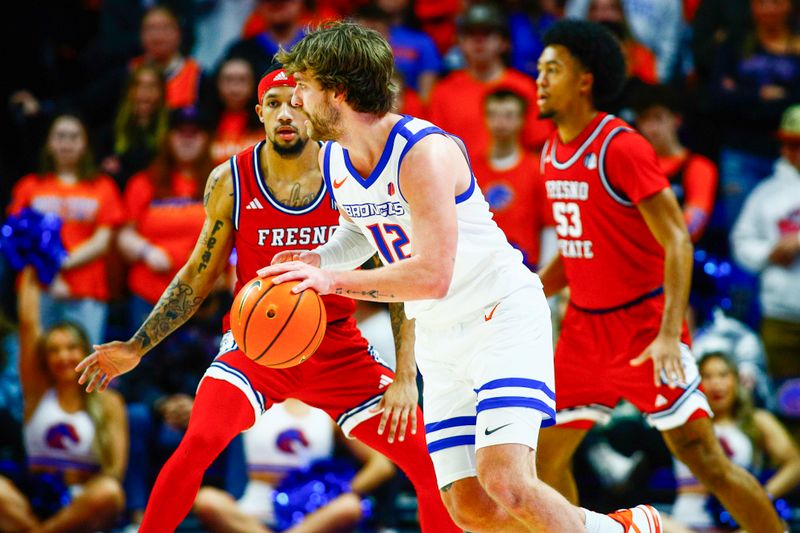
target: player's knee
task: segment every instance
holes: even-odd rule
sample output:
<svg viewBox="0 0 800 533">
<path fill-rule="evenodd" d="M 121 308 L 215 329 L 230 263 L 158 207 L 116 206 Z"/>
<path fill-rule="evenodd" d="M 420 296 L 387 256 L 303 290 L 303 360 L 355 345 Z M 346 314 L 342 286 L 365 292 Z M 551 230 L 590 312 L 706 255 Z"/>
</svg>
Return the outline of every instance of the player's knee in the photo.
<svg viewBox="0 0 800 533">
<path fill-rule="evenodd" d="M 497 530 L 496 528 L 492 529 L 492 525 L 503 523 L 506 518 L 505 512 L 492 501 L 481 487 L 476 478 L 468 478 L 456 482 L 441 491 L 442 500 L 452 519 L 461 529 L 475 533 L 486 530 Z"/>
<path fill-rule="evenodd" d="M 123 510 L 125 499 L 124 491 L 118 480 L 109 476 L 102 476 L 87 484 L 85 495 L 87 505 L 91 510 L 93 515 L 98 516 L 110 515 L 114 516 Z"/>
<path fill-rule="evenodd" d="M 220 513 L 222 506 L 222 500 L 221 495 L 217 489 L 209 487 L 202 487 L 198 493 L 193 506 L 193 510 L 201 521 L 212 519 Z"/>
</svg>

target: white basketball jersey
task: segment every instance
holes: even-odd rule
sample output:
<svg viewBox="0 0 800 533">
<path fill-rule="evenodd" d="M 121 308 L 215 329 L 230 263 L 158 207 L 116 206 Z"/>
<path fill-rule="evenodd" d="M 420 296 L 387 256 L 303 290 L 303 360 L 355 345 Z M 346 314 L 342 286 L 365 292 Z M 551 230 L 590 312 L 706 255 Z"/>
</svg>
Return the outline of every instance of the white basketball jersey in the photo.
<svg viewBox="0 0 800 533">
<path fill-rule="evenodd" d="M 385 265 L 413 256 L 414 244 L 410 209 L 400 187 L 399 174 L 403 158 L 416 143 L 427 135 L 436 134 L 450 136 L 468 157 L 461 141 L 427 121 L 404 115 L 392 128 L 378 164 L 369 176 L 363 178 L 352 165 L 347 150 L 335 141 L 325 145 L 323 172 L 328 188 L 341 210 L 349 216 L 375 248 Z M 541 287 L 538 277 L 523 265 L 521 253 L 512 247 L 496 224 L 473 175 L 468 189 L 454 198 L 458 222 L 458 243 L 453 277 L 447 296 L 439 300 L 421 300 L 405 302 L 406 314 L 426 324 L 453 323 L 496 302 L 520 287 L 533 285 Z"/>
</svg>

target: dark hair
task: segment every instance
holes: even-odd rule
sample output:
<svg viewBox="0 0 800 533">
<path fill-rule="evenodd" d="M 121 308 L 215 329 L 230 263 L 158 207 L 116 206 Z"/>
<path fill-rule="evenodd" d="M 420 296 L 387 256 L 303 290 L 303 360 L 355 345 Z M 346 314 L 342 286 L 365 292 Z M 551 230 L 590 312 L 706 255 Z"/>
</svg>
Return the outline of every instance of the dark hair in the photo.
<svg viewBox="0 0 800 533">
<path fill-rule="evenodd" d="M 260 78 L 255 78 L 256 74 L 251 63 L 244 57 L 238 55 L 235 55 L 223 58 L 213 75 L 212 79 L 205 83 L 201 101 L 200 102 L 200 107 L 209 122 L 209 126 L 212 131 L 216 131 L 225 108 L 218 90 L 218 80 L 224 66 L 231 61 L 242 61 L 247 65 L 253 75 L 254 82 L 252 88 L 251 94 L 253 103 L 257 103 L 257 86 Z M 247 115 L 247 128 L 254 131 L 261 131 L 263 127 L 256 113 L 252 111 L 252 106 Z"/>
<path fill-rule="evenodd" d="M 80 125 L 86 146 L 84 151 L 78 163 L 77 176 L 78 180 L 86 181 L 95 179 L 98 175 L 90 140 L 89 133 L 86 122 L 78 112 L 63 112 L 56 116 L 52 121 L 48 130 L 47 140 L 42 148 L 40 158 L 40 169 L 43 174 L 54 173 L 56 170 L 56 162 L 49 148 L 49 139 L 56 124 L 59 120 L 66 119 L 71 119 L 77 121 Z"/>
<path fill-rule="evenodd" d="M 323 90 L 335 90 L 345 93 L 345 100 L 355 111 L 382 116 L 391 110 L 395 96 L 396 88 L 392 80 L 394 69 L 394 60 L 391 48 L 386 40 L 377 32 L 352 22 L 329 22 L 321 25 L 309 33 L 289 51 L 281 49 L 276 55 L 276 59 L 284 64 L 289 73 L 307 73 L 319 83 Z"/>
<path fill-rule="evenodd" d="M 559 45 L 565 47 L 576 60 L 593 76 L 592 94 L 594 106 L 600 107 L 613 101 L 621 92 L 627 77 L 625 60 L 618 40 L 604 27 L 597 23 L 572 19 L 566 19 L 554 23 L 543 35 L 543 46 Z"/>
<path fill-rule="evenodd" d="M 682 114 L 684 106 L 682 99 L 678 93 L 670 86 L 663 84 L 640 84 L 632 91 L 631 98 L 631 106 L 638 115 L 654 107 L 663 107 L 675 114 Z"/>
<path fill-rule="evenodd" d="M 494 90 L 487 94 L 484 99 L 484 106 L 486 107 L 490 102 L 511 99 L 517 101 L 520 105 L 523 117 L 527 113 L 528 107 L 528 101 L 518 92 L 508 88 L 501 87 Z"/>
<path fill-rule="evenodd" d="M 367 3 L 357 8 L 352 14 L 352 18 L 356 19 L 379 22 L 385 24 L 390 25 L 392 21 L 391 15 L 375 3 Z"/>
</svg>

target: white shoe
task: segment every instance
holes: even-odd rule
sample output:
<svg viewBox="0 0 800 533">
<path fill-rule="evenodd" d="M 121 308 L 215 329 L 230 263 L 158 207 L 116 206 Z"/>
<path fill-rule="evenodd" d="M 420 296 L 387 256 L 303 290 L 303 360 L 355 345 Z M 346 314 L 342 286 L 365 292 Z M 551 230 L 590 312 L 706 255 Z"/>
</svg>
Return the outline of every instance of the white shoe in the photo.
<svg viewBox="0 0 800 533">
<path fill-rule="evenodd" d="M 624 533 L 662 533 L 663 529 L 661 519 L 657 510 L 649 505 L 640 505 L 629 509 L 622 509 L 607 515 L 611 518 L 622 525 L 624 529 Z"/>
</svg>

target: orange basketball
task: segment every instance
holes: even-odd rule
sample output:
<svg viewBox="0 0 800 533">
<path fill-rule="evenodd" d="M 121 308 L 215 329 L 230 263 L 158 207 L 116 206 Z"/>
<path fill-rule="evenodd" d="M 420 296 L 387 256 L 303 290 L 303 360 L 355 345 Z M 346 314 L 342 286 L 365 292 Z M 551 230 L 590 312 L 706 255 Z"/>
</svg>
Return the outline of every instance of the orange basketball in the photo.
<svg viewBox="0 0 800 533">
<path fill-rule="evenodd" d="M 273 368 L 286 368 L 301 364 L 317 350 L 326 330 L 326 311 L 323 301 L 316 291 L 308 289 L 296 295 L 290 291 L 298 283 L 293 281 L 274 285 L 271 278 L 260 278 L 256 277 L 242 287 L 233 302 L 230 315 L 231 330 L 238 347 L 252 360 L 262 365 Z"/>
</svg>

